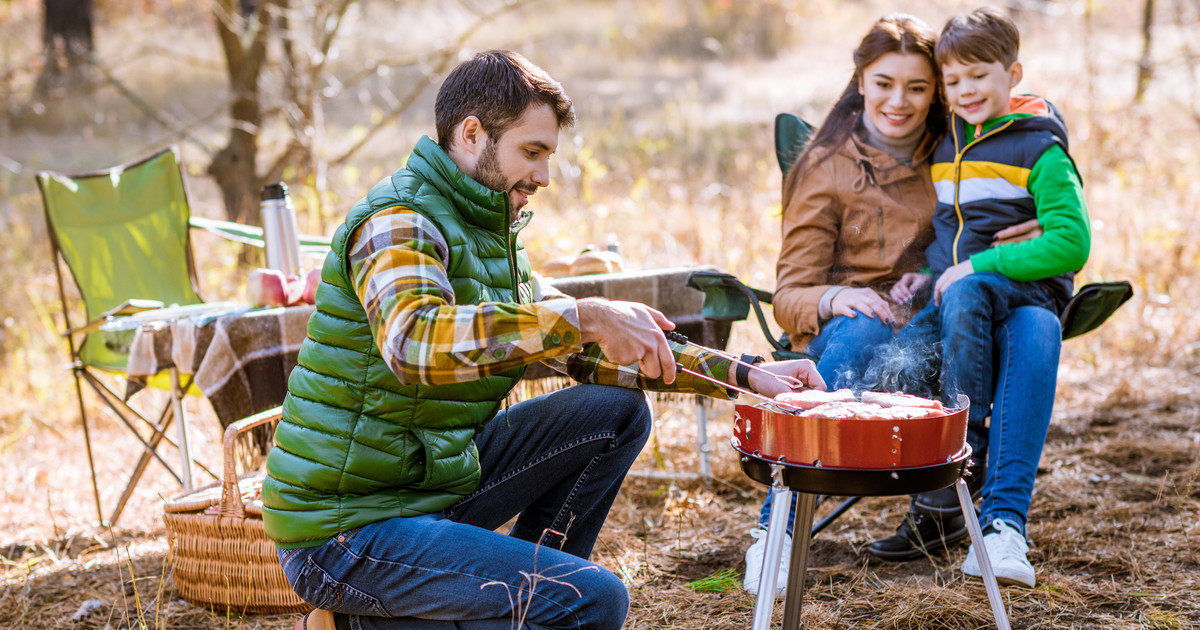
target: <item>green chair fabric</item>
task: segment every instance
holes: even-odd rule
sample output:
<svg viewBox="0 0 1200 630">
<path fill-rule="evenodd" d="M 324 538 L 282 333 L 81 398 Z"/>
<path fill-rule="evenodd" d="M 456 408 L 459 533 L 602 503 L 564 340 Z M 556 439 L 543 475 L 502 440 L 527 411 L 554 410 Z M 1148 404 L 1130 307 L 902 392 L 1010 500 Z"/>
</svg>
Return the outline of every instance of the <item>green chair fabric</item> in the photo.
<svg viewBox="0 0 1200 630">
<path fill-rule="evenodd" d="M 62 256 L 81 295 L 90 322 L 134 299 L 154 300 L 164 306 L 202 304 L 196 286 L 189 242 L 189 208 L 176 149 L 172 147 L 136 163 L 89 174 L 71 175 L 44 172 L 37 175 L 47 221 L 56 249 Z M 96 332 L 88 333 L 80 348 L 78 358 L 83 364 L 111 371 L 125 371 L 129 334 Z"/>
<path fill-rule="evenodd" d="M 814 129 L 812 125 L 791 113 L 785 112 L 777 115 L 775 121 L 774 139 L 777 161 L 782 173 L 786 178 L 786 175 L 813 135 Z"/>
<path fill-rule="evenodd" d="M 1064 308 L 1060 318 L 1062 325 L 1062 339 L 1066 340 L 1081 335 L 1098 327 L 1112 315 L 1116 310 L 1133 296 L 1133 288 L 1128 281 L 1090 283 L 1080 288 Z"/>
</svg>

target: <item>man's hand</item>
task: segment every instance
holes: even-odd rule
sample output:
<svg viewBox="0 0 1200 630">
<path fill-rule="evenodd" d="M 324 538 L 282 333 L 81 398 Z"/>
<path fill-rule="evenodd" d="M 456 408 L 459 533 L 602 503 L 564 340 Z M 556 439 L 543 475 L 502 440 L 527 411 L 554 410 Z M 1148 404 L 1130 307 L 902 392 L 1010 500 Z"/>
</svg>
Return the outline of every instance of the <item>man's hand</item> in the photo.
<svg viewBox="0 0 1200 630">
<path fill-rule="evenodd" d="M 822 390 L 826 390 L 826 385 L 818 371 L 814 362 L 807 359 L 801 359 L 758 364 L 757 369 L 751 369 L 748 374 L 748 379 L 752 390 L 768 398 L 773 398 L 778 394 L 790 391 L 796 391 L 786 383 L 771 374 L 792 377 L 804 383 L 808 388 Z"/>
<path fill-rule="evenodd" d="M 915 295 L 919 291 L 932 280 L 931 276 L 923 273 L 911 272 L 902 275 L 900 279 L 892 288 L 889 295 L 899 304 L 905 304 L 912 300 Z"/>
<path fill-rule="evenodd" d="M 946 270 L 938 279 L 935 285 L 934 292 L 934 303 L 940 305 L 942 296 L 952 283 L 964 277 L 973 273 L 973 267 L 969 259 L 952 266 Z"/>
<path fill-rule="evenodd" d="M 992 246 L 1014 243 L 1025 241 L 1040 237 L 1044 232 L 1036 218 L 1009 227 L 999 231 L 993 236 Z"/>
<path fill-rule="evenodd" d="M 831 303 L 831 309 L 834 315 L 839 315 L 854 318 L 860 313 L 872 318 L 881 318 L 885 323 L 894 324 L 896 319 L 890 308 L 888 302 L 872 289 L 866 288 L 848 288 L 842 290 L 835 295 Z"/>
<path fill-rule="evenodd" d="M 639 303 L 607 300 L 600 298 L 584 298 L 577 301 L 583 343 L 597 342 L 606 358 L 620 365 L 638 364 L 641 372 L 651 379 L 661 378 L 667 384 L 673 383 L 676 375 L 675 359 L 663 331 L 675 329 L 675 325 L 659 311 Z"/>
</svg>

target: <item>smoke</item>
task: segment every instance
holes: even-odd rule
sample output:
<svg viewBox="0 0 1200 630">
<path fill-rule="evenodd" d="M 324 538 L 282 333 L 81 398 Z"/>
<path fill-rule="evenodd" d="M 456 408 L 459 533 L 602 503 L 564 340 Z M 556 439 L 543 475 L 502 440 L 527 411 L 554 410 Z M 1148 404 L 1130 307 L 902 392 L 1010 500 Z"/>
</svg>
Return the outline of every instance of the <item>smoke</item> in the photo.
<svg viewBox="0 0 1200 630">
<path fill-rule="evenodd" d="M 940 384 L 942 357 L 942 342 L 925 343 L 898 338 L 878 347 L 871 362 L 856 387 L 856 391 L 902 392 L 928 398 L 942 398 L 943 402 L 954 399 L 956 392 L 942 392 Z"/>
</svg>

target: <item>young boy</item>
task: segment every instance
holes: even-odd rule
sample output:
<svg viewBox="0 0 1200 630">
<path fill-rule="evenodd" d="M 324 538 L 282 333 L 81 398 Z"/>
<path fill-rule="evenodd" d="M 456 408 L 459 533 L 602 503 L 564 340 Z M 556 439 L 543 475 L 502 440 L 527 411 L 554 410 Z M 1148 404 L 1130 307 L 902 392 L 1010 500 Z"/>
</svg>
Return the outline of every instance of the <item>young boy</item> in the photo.
<svg viewBox="0 0 1200 630">
<path fill-rule="evenodd" d="M 934 216 L 935 242 L 926 251 L 934 281 L 933 300 L 896 338 L 901 348 L 942 343 L 940 386 L 944 402 L 953 402 L 958 392 L 970 398 L 968 438 L 977 460 L 985 460 L 994 387 L 993 327 L 1020 306 L 1038 306 L 1059 314 L 1072 293 L 1074 272 L 1088 260 L 1091 232 L 1079 174 L 1067 152 L 1067 132 L 1058 110 L 1037 96 L 1009 96 L 1023 75 L 1018 59 L 1019 31 L 1010 19 L 990 6 L 953 18 L 945 25 L 935 50 L 952 112 L 950 130 L 935 151 L 931 168 L 939 202 Z M 1026 517 L 1052 404 L 1054 382 L 1040 388 L 1049 391 L 1046 412 L 1023 417 L 1006 410 L 1011 425 L 995 450 L 983 489 L 984 542 L 997 577 L 1003 583 L 1035 586 L 1034 570 L 1026 558 Z M 940 516 L 958 511 L 953 487 L 914 498 L 915 511 Z M 1036 218 L 1042 234 L 1022 242 L 994 245 L 998 232 Z M 876 556 L 894 555 L 896 545 L 906 542 L 902 526 L 897 535 L 874 542 L 871 550 Z M 973 547 L 961 568 L 967 575 L 981 575 Z M 931 278 L 907 278 L 907 286 L 927 284 Z M 1022 392 L 1022 396 L 1047 398 L 1047 392 Z M 1022 433 L 1010 444 L 1008 431 Z"/>
</svg>

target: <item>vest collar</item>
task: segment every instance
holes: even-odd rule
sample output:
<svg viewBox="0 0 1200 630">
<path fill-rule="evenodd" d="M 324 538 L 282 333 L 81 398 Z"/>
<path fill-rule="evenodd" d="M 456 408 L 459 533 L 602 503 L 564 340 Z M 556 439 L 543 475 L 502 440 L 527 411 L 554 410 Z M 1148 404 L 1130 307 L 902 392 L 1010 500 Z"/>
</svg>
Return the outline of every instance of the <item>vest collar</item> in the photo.
<svg viewBox="0 0 1200 630">
<path fill-rule="evenodd" d="M 440 146 L 427 136 L 422 136 L 414 148 L 413 155 L 408 159 L 407 168 L 437 189 L 440 194 L 452 200 L 463 217 L 471 223 L 488 230 L 506 233 L 508 228 L 508 212 L 509 200 L 507 191 L 500 192 L 489 189 L 461 171 Z"/>
</svg>

